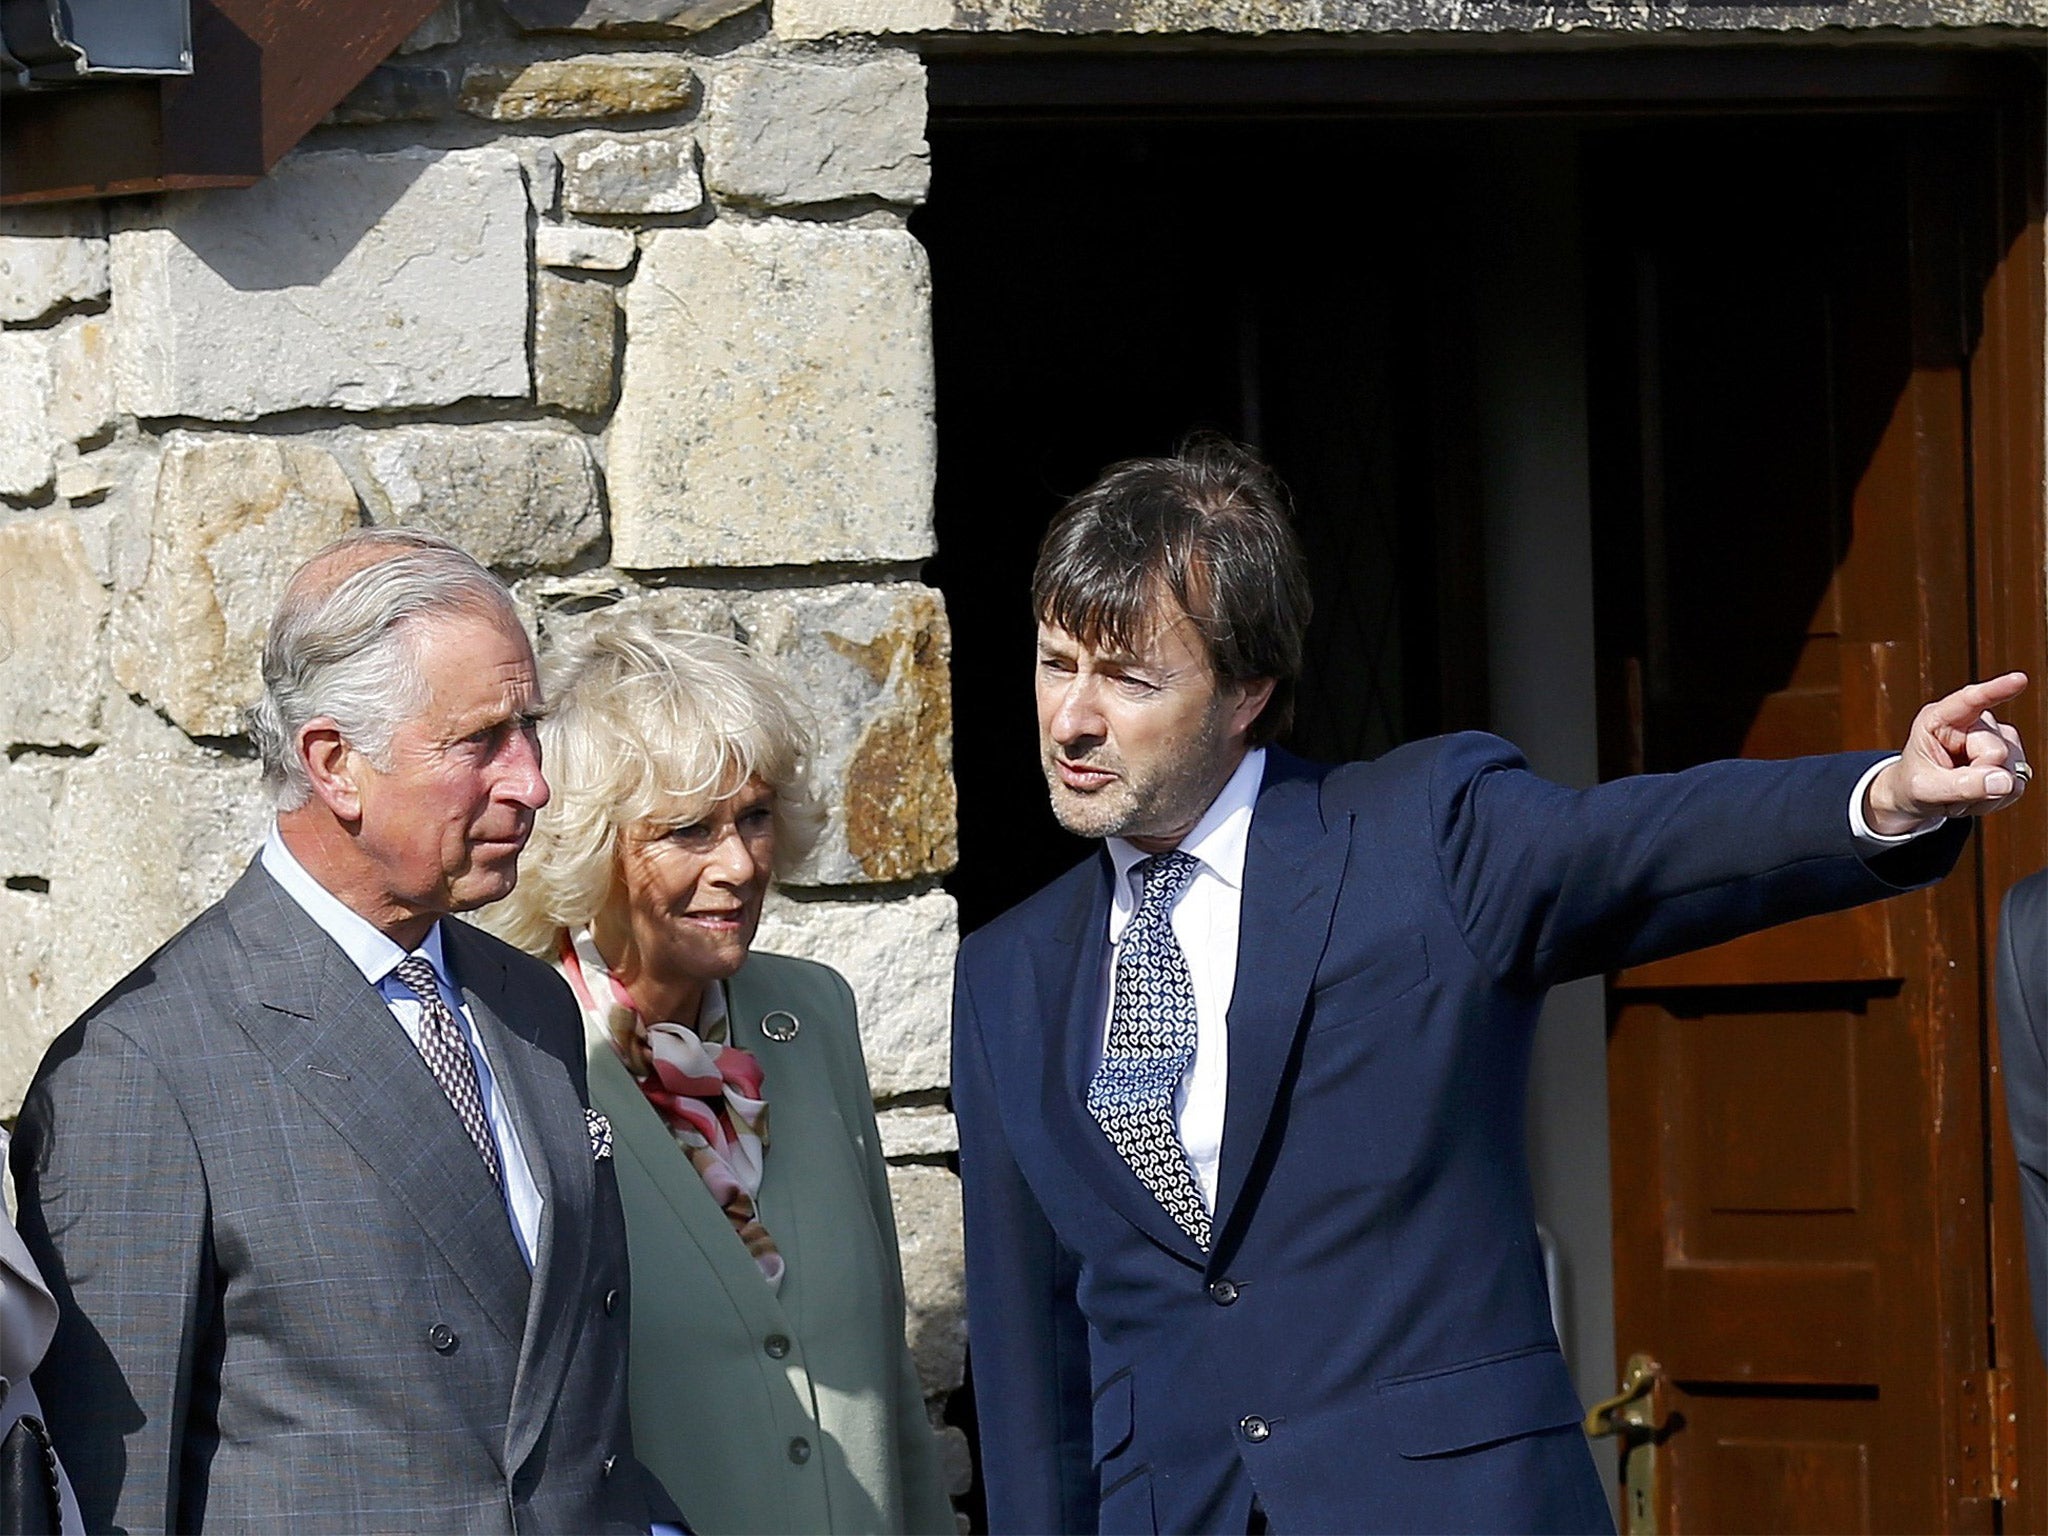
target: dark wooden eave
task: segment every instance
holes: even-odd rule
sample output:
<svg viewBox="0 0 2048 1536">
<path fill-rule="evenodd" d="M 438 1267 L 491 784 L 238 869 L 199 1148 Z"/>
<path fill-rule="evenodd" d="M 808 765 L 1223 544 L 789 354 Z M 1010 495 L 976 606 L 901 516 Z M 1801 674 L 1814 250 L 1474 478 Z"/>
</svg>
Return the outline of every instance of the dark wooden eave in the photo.
<svg viewBox="0 0 2048 1536">
<path fill-rule="evenodd" d="M 0 110 L 0 206 L 188 189 L 248 185 L 256 182 L 434 10 L 438 0 L 191 0 L 194 66 L 190 77 L 159 81 L 102 83 L 8 96 Z"/>
</svg>

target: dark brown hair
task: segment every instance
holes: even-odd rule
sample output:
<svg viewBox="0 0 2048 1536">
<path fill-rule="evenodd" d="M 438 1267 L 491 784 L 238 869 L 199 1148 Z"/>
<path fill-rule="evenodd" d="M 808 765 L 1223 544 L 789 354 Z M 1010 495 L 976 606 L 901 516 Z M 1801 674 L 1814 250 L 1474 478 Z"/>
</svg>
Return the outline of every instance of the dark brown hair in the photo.
<svg viewBox="0 0 2048 1536">
<path fill-rule="evenodd" d="M 1271 470 L 1248 450 L 1220 436 L 1203 434 L 1185 442 L 1174 457 L 1129 459 L 1111 466 L 1056 514 L 1041 544 L 1031 586 L 1035 618 L 1072 635 L 1091 649 L 1135 650 L 1162 616 L 1161 597 L 1170 597 L 1198 627 L 1218 680 L 1242 683 L 1273 678 L 1274 694 L 1248 733 L 1253 744 L 1269 743 L 1290 724 L 1312 602 L 1305 564 L 1291 521 L 1286 494 Z"/>
</svg>

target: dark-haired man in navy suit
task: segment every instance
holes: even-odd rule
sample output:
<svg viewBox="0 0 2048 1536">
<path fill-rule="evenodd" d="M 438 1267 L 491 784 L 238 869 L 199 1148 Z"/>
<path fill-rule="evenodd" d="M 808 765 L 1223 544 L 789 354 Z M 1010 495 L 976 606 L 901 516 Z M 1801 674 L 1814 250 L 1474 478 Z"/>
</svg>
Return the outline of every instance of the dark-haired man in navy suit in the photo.
<svg viewBox="0 0 2048 1536">
<path fill-rule="evenodd" d="M 1610 1528 L 1605 1494 L 1577 1426 L 1580 1408 L 1550 1323 L 1523 1142 L 1530 1037 L 1548 986 L 1937 880 L 1959 855 L 1966 818 L 2015 800 L 2026 776 L 2018 736 L 1988 713 L 2026 685 L 2019 673 L 1968 687 L 1921 711 L 1903 751 L 1711 766 L 1572 792 L 1534 777 L 1507 743 L 1475 733 L 1416 743 L 1373 763 L 1313 766 L 1268 745 L 1288 721 L 1310 599 L 1277 485 L 1241 449 L 1210 441 L 1171 459 L 1118 464 L 1054 519 L 1034 573 L 1041 752 L 1056 815 L 1103 850 L 965 942 L 956 979 L 954 1088 L 966 1191 L 970 1332 L 991 1527 L 1000 1531 L 1580 1531 Z"/>
<path fill-rule="evenodd" d="M 2048 1353 L 2048 868 L 2015 884 L 2004 902 L 1998 944 L 1997 979 L 2001 1052 L 2009 1119 L 2020 1172 L 2021 1201 L 2036 1339 Z"/>
</svg>

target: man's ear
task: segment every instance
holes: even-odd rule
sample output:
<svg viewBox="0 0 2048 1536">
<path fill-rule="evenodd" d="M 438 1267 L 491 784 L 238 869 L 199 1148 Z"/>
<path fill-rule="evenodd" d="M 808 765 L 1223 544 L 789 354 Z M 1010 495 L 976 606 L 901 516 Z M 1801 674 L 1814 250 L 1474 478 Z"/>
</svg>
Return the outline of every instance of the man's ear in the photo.
<svg viewBox="0 0 2048 1536">
<path fill-rule="evenodd" d="M 1266 678 L 1252 680 L 1238 685 L 1242 691 L 1240 698 L 1233 709 L 1230 722 L 1231 734 L 1244 737 L 1270 701 L 1276 685 L 1276 679 Z"/>
<path fill-rule="evenodd" d="M 358 779 L 364 760 L 347 741 L 336 722 L 327 717 L 317 717 L 299 730 L 295 744 L 310 781 L 313 795 L 337 820 L 352 822 L 361 818 L 361 800 Z"/>
</svg>

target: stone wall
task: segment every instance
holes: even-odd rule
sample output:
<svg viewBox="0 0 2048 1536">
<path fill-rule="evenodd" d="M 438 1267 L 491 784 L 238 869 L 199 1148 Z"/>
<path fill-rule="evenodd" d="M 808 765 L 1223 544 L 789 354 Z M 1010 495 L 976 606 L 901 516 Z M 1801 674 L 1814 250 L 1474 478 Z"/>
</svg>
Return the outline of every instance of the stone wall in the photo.
<svg viewBox="0 0 2048 1536">
<path fill-rule="evenodd" d="M 1794 0 L 1777 4 L 1734 0 L 776 0 L 775 29 L 789 40 L 922 34 L 1031 34 L 1063 37 L 1200 34 L 1408 40 L 1512 36 L 1532 40 L 1619 36 L 1643 39 L 1740 34 L 1777 38 L 1859 31 L 1960 36 L 1975 31 L 2012 43 L 2011 29 L 2048 29 L 2048 0 Z"/>
<path fill-rule="evenodd" d="M 954 907 L 937 882 L 955 859 L 947 620 L 939 595 L 917 579 L 932 548 L 933 421 L 927 263 L 904 220 L 928 186 L 923 69 L 913 52 L 859 41 L 791 48 L 750 0 L 452 0 L 258 186 L 0 215 L 0 970 L 0 1113 L 12 1113 L 46 1042 L 85 1005 L 224 889 L 251 855 L 267 819 L 239 712 L 256 691 L 259 641 L 285 575 L 311 550 L 361 523 L 417 525 L 454 537 L 500 571 L 543 638 L 610 602 L 656 605 L 696 625 L 747 638 L 781 664 L 816 708 L 829 823 L 817 848 L 771 899 L 761 944 L 838 964 L 857 992 L 903 1238 L 915 1353 L 935 1403 L 962 1380 L 960 1201 L 944 1089 Z M 955 1482 L 965 1489 L 966 1446 L 949 1430 Z"/>
</svg>

